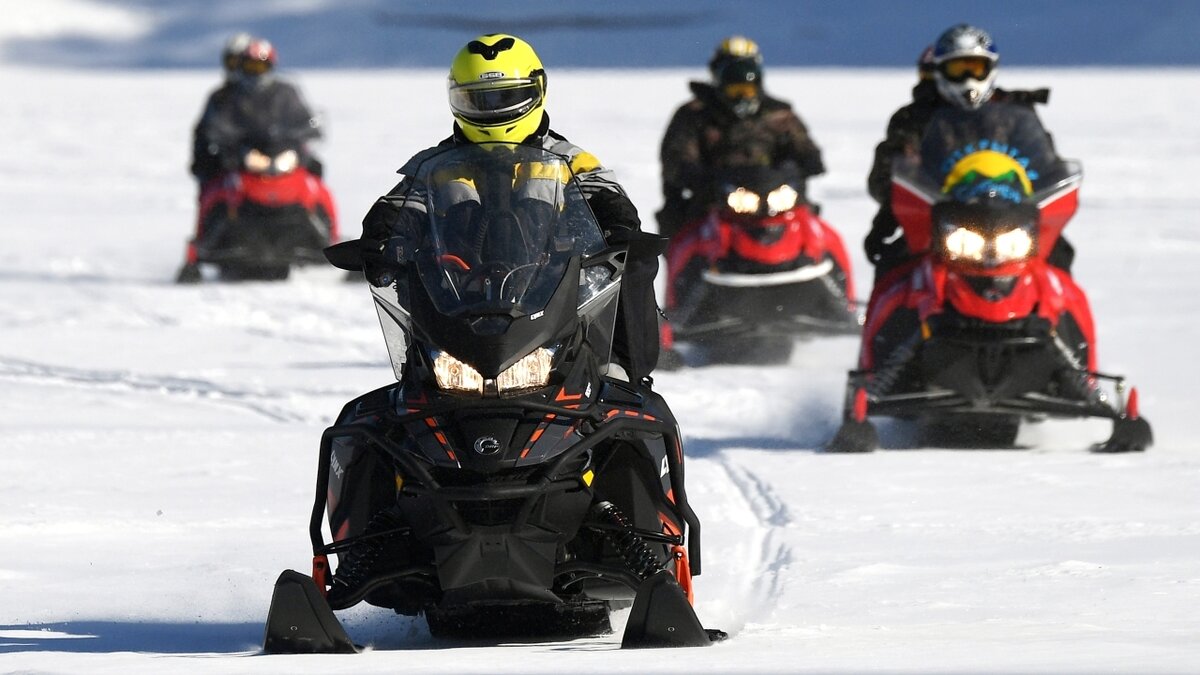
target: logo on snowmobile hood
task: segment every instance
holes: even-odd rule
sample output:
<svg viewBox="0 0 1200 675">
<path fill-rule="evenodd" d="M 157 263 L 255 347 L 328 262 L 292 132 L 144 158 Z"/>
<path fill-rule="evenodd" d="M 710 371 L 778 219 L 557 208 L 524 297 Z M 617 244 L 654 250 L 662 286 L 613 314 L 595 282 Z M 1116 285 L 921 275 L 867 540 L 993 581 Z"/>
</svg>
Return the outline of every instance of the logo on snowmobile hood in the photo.
<svg viewBox="0 0 1200 675">
<path fill-rule="evenodd" d="M 474 449 L 478 454 L 487 456 L 495 454 L 501 450 L 502 446 L 499 440 L 492 436 L 482 436 L 477 438 L 474 444 Z"/>
<path fill-rule="evenodd" d="M 1010 155 L 992 150 L 978 150 L 963 157 L 953 164 L 943 181 L 942 192 L 959 201 L 966 201 L 978 196 L 993 195 L 1018 204 L 1033 192 L 1030 177 L 1022 164 Z"/>
</svg>

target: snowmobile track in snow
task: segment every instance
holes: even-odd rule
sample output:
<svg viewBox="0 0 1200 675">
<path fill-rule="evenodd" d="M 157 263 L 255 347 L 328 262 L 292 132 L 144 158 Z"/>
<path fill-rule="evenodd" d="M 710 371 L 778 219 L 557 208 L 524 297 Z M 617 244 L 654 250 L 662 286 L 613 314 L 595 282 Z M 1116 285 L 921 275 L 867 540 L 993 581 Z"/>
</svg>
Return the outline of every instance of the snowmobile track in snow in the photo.
<svg viewBox="0 0 1200 675">
<path fill-rule="evenodd" d="M 320 423 L 324 418 L 314 418 L 271 403 L 270 399 L 282 399 L 293 394 L 336 395 L 342 392 L 288 390 L 284 392 L 258 391 L 222 385 L 212 381 L 193 378 L 149 375 L 123 371 L 92 370 L 42 364 L 10 358 L 0 357 L 0 378 L 11 381 L 52 385 L 74 388 L 82 387 L 122 392 L 147 392 L 170 396 L 197 398 L 214 403 L 239 407 L 277 422 Z"/>
</svg>

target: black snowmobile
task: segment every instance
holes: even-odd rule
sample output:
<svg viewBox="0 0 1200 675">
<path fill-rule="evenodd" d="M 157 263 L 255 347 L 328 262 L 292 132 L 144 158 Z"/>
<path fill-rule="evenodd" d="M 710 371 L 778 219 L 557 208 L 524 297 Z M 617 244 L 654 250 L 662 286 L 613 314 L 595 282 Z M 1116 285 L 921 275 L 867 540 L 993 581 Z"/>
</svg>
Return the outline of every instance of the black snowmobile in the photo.
<svg viewBox="0 0 1200 675">
<path fill-rule="evenodd" d="M 371 289 L 398 382 L 352 400 L 322 438 L 310 531 L 314 552 L 313 578 L 288 570 L 278 580 L 264 638 L 267 653 L 355 651 L 332 612 L 363 602 L 426 619 L 434 637 L 566 637 L 609 633 L 609 612 L 633 605 L 621 646 L 704 646 L 723 633 L 703 629 L 691 605 L 691 578 L 700 573 L 700 525 L 687 500 L 680 433 L 669 407 L 648 385 L 618 378 L 609 363 L 626 248 L 609 248 L 564 158 L 530 146 L 474 145 L 451 148 L 422 162 L 406 200 L 428 213 L 420 235 L 391 238 L 376 254 L 356 240 L 328 248 L 329 261 L 346 270 L 390 271 L 396 283 Z M 326 518 L 333 542 L 327 542 L 321 528 Z M 339 562 L 330 576 L 329 555 Z"/>
</svg>

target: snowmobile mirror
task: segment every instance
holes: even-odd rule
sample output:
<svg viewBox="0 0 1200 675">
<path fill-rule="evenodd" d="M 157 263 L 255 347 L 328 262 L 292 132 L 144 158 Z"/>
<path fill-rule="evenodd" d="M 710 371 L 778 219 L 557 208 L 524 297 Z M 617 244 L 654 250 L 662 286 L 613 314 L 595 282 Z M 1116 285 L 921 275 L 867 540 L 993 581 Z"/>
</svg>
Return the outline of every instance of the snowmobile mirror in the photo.
<svg viewBox="0 0 1200 675">
<path fill-rule="evenodd" d="M 328 261 L 337 268 L 349 271 L 363 271 L 362 239 L 355 239 L 342 242 L 324 249 L 323 253 Z"/>
<path fill-rule="evenodd" d="M 581 269 L 585 270 L 592 267 L 601 266 L 609 268 L 612 272 L 612 277 L 615 281 L 620 278 L 625 266 L 629 253 L 627 246 L 623 245 L 616 245 L 607 248 L 586 258 L 581 264 Z"/>
</svg>

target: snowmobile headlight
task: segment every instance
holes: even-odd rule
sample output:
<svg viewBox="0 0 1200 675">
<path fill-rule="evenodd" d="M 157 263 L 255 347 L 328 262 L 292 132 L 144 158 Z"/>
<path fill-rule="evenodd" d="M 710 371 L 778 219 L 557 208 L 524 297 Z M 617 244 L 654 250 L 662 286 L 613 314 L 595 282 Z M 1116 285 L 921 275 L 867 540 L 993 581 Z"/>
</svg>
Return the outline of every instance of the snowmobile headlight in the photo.
<svg viewBox="0 0 1200 675">
<path fill-rule="evenodd" d="M 1025 229 L 1017 228 L 998 235 L 994 241 L 996 261 L 1001 263 L 1021 260 L 1029 256 L 1033 248 L 1033 239 Z"/>
<path fill-rule="evenodd" d="M 554 353 L 552 349 L 543 347 L 535 350 L 501 373 L 497 378 L 497 387 L 500 392 L 545 387 L 549 379 Z"/>
<path fill-rule="evenodd" d="M 243 164 L 246 170 L 255 173 L 261 173 L 270 169 L 272 163 L 272 159 L 257 149 L 251 149 L 243 156 Z"/>
<path fill-rule="evenodd" d="M 757 212 L 761 201 L 759 195 L 744 188 L 740 187 L 730 192 L 727 198 L 727 205 L 735 212 L 741 214 L 752 214 Z"/>
<path fill-rule="evenodd" d="M 771 216 L 791 209 L 796 205 L 799 195 L 797 191 L 789 185 L 785 184 L 770 192 L 767 196 L 767 203 Z"/>
<path fill-rule="evenodd" d="M 278 154 L 274 159 L 274 168 L 277 173 L 289 173 L 297 168 L 298 162 L 298 155 L 295 150 L 289 149 Z"/>
<path fill-rule="evenodd" d="M 963 259 L 979 262 L 983 260 L 986 244 L 986 239 L 978 233 L 963 227 L 957 227 L 946 234 L 943 241 L 945 250 L 952 260 Z"/>
<path fill-rule="evenodd" d="M 438 387 L 445 390 L 482 394 L 484 381 L 480 373 L 469 365 L 457 359 L 445 352 L 433 351 L 433 370 Z"/>
<path fill-rule="evenodd" d="M 500 392 L 509 392 L 546 386 L 549 380 L 555 349 L 543 347 L 535 350 L 502 372 L 495 380 L 496 389 Z M 433 358 L 433 371 L 438 387 L 445 390 L 483 395 L 485 387 L 485 379 L 475 368 L 442 351 L 433 350 L 432 354 Z"/>
</svg>

